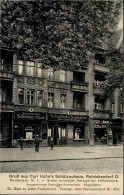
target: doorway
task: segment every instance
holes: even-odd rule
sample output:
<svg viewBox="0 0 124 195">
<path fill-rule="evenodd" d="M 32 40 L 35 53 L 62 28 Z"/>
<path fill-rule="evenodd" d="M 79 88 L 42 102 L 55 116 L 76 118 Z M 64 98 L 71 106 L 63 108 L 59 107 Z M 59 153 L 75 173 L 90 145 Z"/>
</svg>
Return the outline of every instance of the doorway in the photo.
<svg viewBox="0 0 124 195">
<path fill-rule="evenodd" d="M 57 129 L 58 131 L 57 127 L 54 127 L 53 136 L 54 141 L 54 145 L 57 145 L 58 132 Z"/>
</svg>

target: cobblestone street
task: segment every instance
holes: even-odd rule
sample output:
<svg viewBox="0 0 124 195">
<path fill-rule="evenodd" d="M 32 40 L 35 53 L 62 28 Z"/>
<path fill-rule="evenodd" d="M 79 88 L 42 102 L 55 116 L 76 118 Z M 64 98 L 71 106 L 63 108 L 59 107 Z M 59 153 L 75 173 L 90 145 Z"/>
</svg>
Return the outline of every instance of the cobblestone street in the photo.
<svg viewBox="0 0 124 195">
<path fill-rule="evenodd" d="M 19 148 L 2 148 L 0 149 L 1 155 L 1 172 L 44 172 L 51 172 L 49 173 L 61 172 L 68 173 L 68 172 L 93 173 L 122 173 L 123 169 L 123 147 L 121 146 L 112 146 L 114 147 L 103 146 L 99 147 L 95 146 L 96 147 L 55 147 L 53 151 L 48 147 L 44 147 L 40 148 L 40 152 L 39 153 L 35 153 L 33 148 L 24 148 L 24 150 L 20 150 Z"/>
<path fill-rule="evenodd" d="M 11 162 L 1 163 L 1 172 L 40 172 L 44 173 L 46 172 L 53 173 L 60 172 L 67 173 L 71 172 L 84 173 L 122 173 L 123 166 L 123 162 L 122 158 L 113 159 L 109 158 L 108 159 L 104 159 L 80 160 L 69 160 L 51 161 L 38 161 L 20 162 Z"/>
</svg>

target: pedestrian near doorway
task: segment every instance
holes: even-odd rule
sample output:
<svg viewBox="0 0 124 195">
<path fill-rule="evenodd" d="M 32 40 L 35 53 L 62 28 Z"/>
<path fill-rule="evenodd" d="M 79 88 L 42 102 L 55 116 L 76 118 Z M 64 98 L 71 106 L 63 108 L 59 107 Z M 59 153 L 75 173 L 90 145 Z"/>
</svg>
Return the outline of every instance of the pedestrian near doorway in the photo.
<svg viewBox="0 0 124 195">
<path fill-rule="evenodd" d="M 52 136 L 50 141 L 51 149 L 52 150 L 53 150 L 54 142 L 53 138 Z"/>
<path fill-rule="evenodd" d="M 23 138 L 21 137 L 19 141 L 20 147 L 22 151 L 23 149 Z"/>
<path fill-rule="evenodd" d="M 35 140 L 35 152 L 39 152 L 39 137 L 40 136 L 36 135 Z"/>
</svg>

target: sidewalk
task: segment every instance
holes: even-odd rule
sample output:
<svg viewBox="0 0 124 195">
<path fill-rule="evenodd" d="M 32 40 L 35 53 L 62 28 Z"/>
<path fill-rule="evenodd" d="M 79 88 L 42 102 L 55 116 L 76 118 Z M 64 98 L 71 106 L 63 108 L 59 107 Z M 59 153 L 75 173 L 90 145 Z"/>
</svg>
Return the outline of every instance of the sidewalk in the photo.
<svg viewBox="0 0 124 195">
<path fill-rule="evenodd" d="M 123 146 L 99 146 L 84 146 L 80 147 L 54 147 L 54 149 L 50 151 L 50 147 L 41 147 L 39 153 L 35 153 L 34 148 L 24 148 L 24 150 L 20 150 L 20 148 L 0 148 L 0 162 L 15 162 L 38 161 L 50 161 L 69 160 L 90 160 L 94 159 L 113 158 L 123 158 Z"/>
</svg>

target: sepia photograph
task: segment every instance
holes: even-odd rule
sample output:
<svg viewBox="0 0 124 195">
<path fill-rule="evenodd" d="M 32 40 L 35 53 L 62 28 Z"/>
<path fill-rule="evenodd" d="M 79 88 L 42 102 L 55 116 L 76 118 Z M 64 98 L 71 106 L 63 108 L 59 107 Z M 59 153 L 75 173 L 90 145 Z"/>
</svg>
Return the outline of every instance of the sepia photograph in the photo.
<svg viewBox="0 0 124 195">
<path fill-rule="evenodd" d="M 12 195 L 16 194 L 58 194 L 107 195 L 123 195 L 123 155 L 124 133 L 124 88 L 123 33 L 123 0 L 1 0 L 1 41 L 0 85 L 0 181 L 1 185 L 0 190 L 0 194 Z"/>
</svg>

